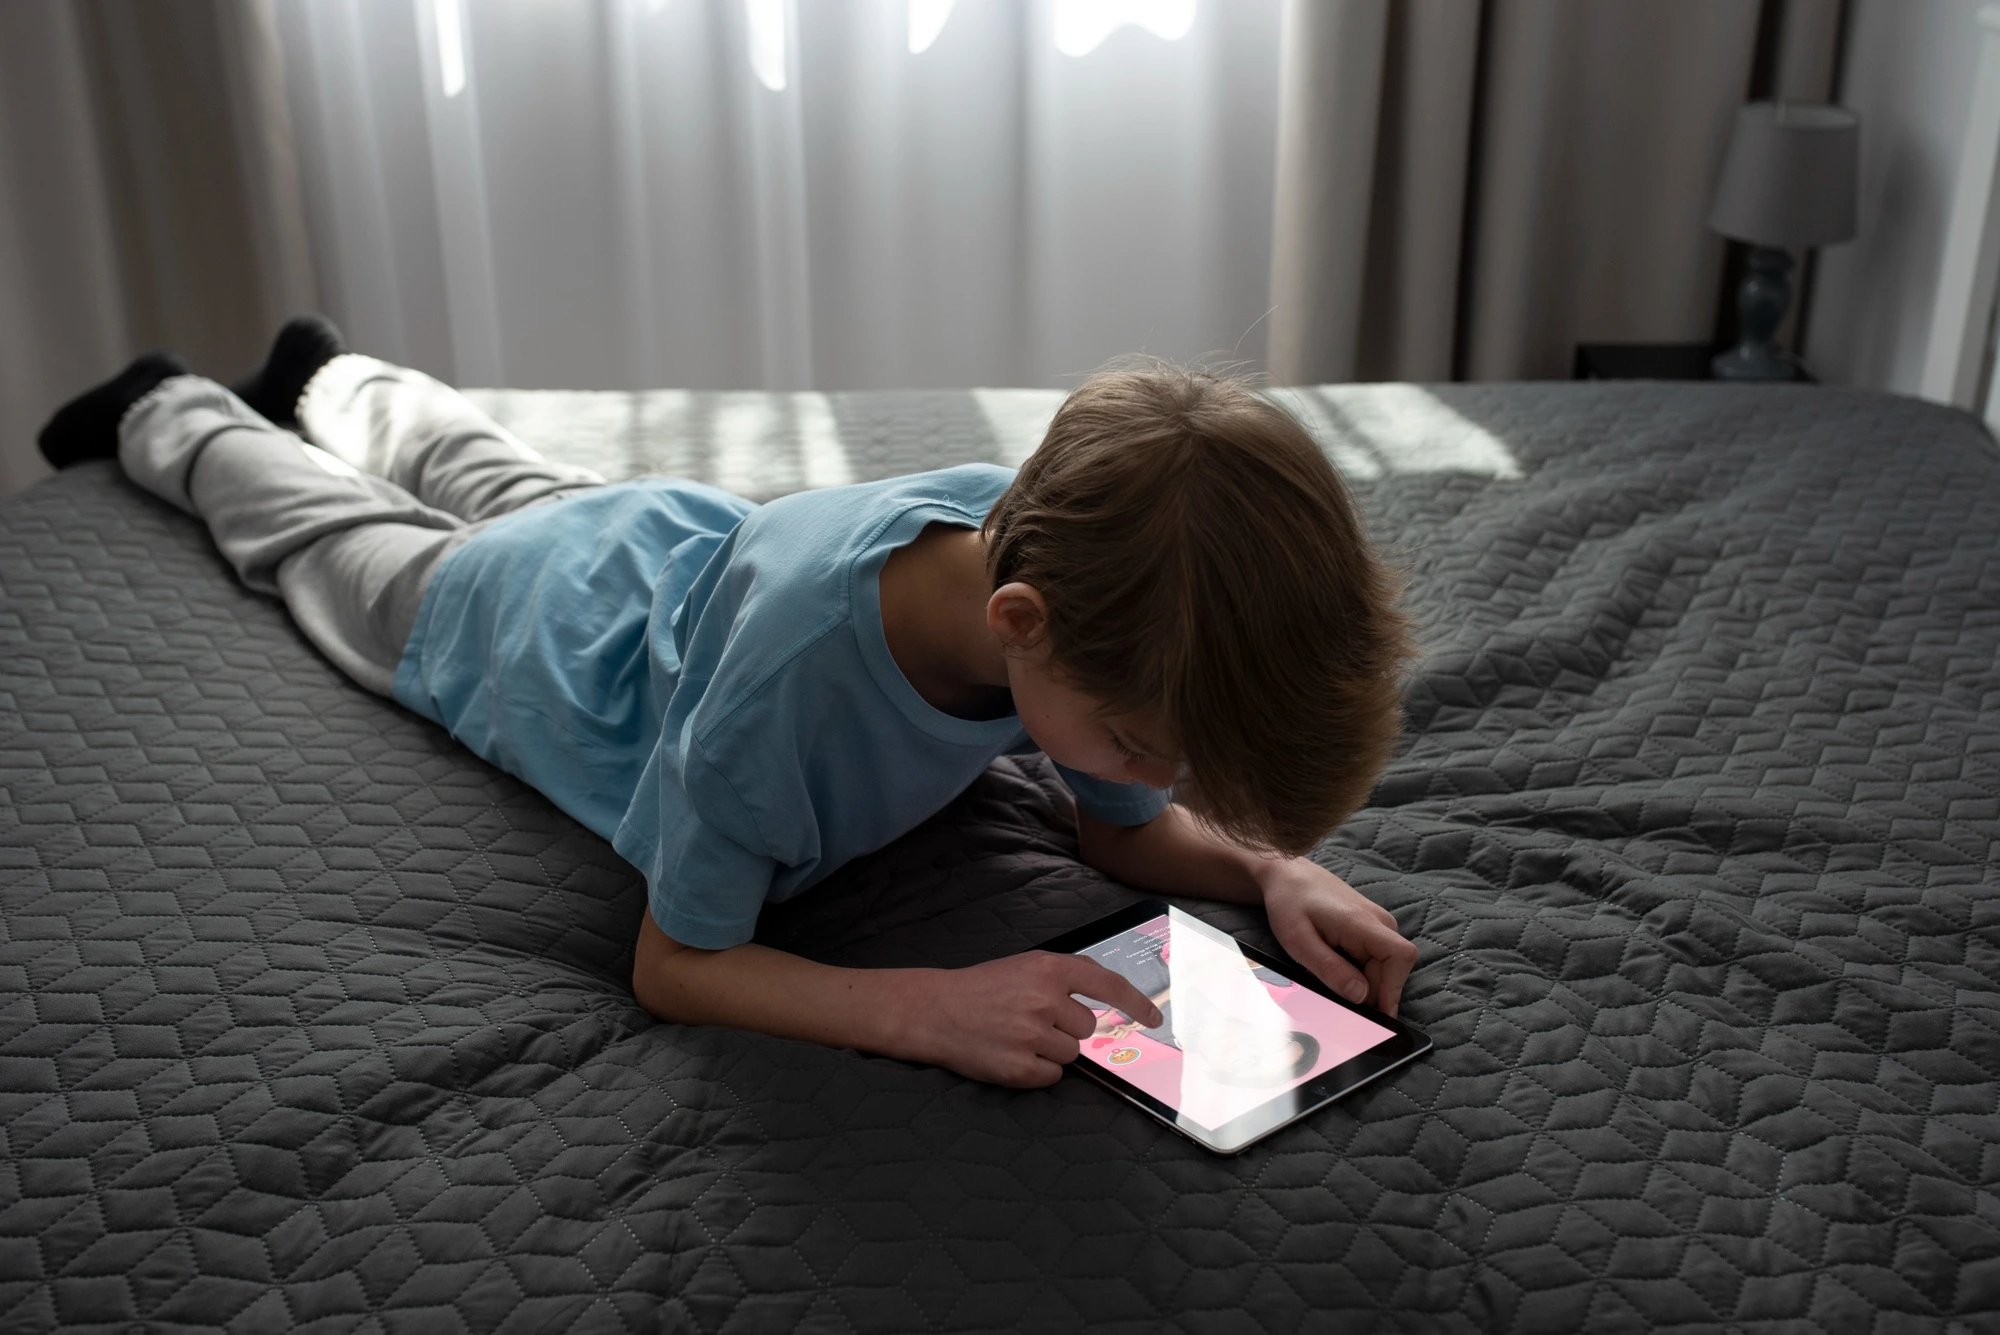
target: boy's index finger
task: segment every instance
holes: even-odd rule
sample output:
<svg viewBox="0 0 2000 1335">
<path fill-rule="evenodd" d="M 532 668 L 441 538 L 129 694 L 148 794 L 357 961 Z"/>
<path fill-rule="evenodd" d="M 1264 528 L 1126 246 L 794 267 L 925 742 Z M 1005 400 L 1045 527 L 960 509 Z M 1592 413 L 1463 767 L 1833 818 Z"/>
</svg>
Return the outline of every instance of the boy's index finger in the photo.
<svg viewBox="0 0 2000 1335">
<path fill-rule="evenodd" d="M 1145 1027 L 1153 1028 L 1164 1022 L 1164 1016 L 1149 998 L 1127 979 L 1097 961 L 1079 955 L 1065 957 L 1070 961 L 1066 968 L 1067 985 L 1070 992 L 1112 1007 L 1128 1018 L 1143 1022 Z"/>
</svg>

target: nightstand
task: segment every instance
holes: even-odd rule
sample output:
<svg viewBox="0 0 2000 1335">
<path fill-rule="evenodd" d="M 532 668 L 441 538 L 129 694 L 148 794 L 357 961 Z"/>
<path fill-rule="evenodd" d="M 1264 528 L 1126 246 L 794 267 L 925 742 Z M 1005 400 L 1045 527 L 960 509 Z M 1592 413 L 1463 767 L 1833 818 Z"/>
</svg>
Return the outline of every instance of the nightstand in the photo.
<svg viewBox="0 0 2000 1335">
<path fill-rule="evenodd" d="M 1576 345 L 1573 370 L 1574 379 L 1663 380 L 1713 380 L 1709 362 L 1721 349 L 1706 343 L 1593 343 Z M 1773 384 L 1794 383 L 1816 383 L 1816 378 L 1801 366 L 1798 375 L 1793 381 L 1740 382 Z"/>
</svg>

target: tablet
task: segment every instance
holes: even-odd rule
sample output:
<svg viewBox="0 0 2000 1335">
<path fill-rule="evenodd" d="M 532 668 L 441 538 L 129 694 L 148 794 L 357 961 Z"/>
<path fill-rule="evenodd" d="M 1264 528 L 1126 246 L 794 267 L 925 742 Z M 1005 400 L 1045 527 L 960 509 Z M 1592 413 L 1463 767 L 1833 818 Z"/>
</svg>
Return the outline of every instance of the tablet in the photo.
<svg viewBox="0 0 2000 1335">
<path fill-rule="evenodd" d="M 1213 1151 L 1229 1155 L 1431 1050 L 1431 1040 L 1407 1023 L 1337 997 L 1313 975 L 1284 965 L 1175 907 L 1148 900 L 1049 941 L 1040 949 L 1092 957 L 1148 994 L 1164 1014 L 1162 1025 L 1148 1029 L 1089 998 L 1079 998 L 1098 1015 L 1097 1033 L 1084 1041 L 1077 1066 L 1145 1111 Z"/>
</svg>

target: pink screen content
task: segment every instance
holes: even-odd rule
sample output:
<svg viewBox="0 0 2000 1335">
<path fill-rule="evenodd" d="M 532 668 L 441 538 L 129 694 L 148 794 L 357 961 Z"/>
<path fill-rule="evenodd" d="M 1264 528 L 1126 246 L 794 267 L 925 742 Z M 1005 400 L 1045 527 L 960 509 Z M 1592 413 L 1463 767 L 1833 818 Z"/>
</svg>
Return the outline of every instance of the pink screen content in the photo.
<svg viewBox="0 0 2000 1335">
<path fill-rule="evenodd" d="M 1094 1002 L 1098 1030 L 1083 1045 L 1083 1055 L 1203 1126 L 1217 1128 L 1393 1037 L 1392 1031 L 1247 959 L 1233 946 L 1174 910 L 1081 951 L 1131 981 L 1166 1013 L 1162 1026 L 1147 1030 Z"/>
</svg>

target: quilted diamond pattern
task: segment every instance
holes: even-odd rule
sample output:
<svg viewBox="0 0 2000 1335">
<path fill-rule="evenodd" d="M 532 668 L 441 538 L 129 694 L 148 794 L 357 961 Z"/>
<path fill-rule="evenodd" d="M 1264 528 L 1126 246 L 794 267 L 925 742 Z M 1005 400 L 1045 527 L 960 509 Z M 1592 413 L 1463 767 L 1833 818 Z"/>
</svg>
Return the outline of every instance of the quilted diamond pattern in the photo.
<svg viewBox="0 0 2000 1335">
<path fill-rule="evenodd" d="M 625 990 L 641 888 L 603 844 L 420 721 L 347 685 L 291 629 L 278 605 L 238 589 L 197 528 L 93 465 L 0 506 L 0 1315 L 8 1329 L 781 1329 L 1988 1330 L 2000 1312 L 2000 909 L 1991 866 L 2000 813 L 2000 460 L 1970 419 L 1903 399 L 1811 388 L 1565 385 L 1442 388 L 1439 400 L 1505 447 L 1508 468 L 1357 472 L 1372 522 L 1405 559 L 1428 653 L 1408 692 L 1412 736 L 1370 803 L 1317 856 L 1388 905 L 1424 951 L 1406 1009 L 1438 1042 L 1432 1057 L 1230 1161 L 1210 1157 L 1077 1078 L 1024 1095 L 893 1062 L 735 1033 L 651 1024 Z M 934 821 L 765 921 L 767 940 L 857 965 L 964 963 L 1018 949 L 1130 897 L 1081 866 L 1047 770 L 1004 760 Z M 927 395 L 920 407 L 956 458 L 996 454 L 974 410 Z M 1322 394 L 1328 432 L 1383 418 L 1378 391 Z M 895 396 L 854 396 L 839 411 L 896 420 Z M 1344 461 L 1387 456 L 1360 437 L 1327 442 Z M 1269 944 L 1251 913 L 1203 914 Z"/>
</svg>

